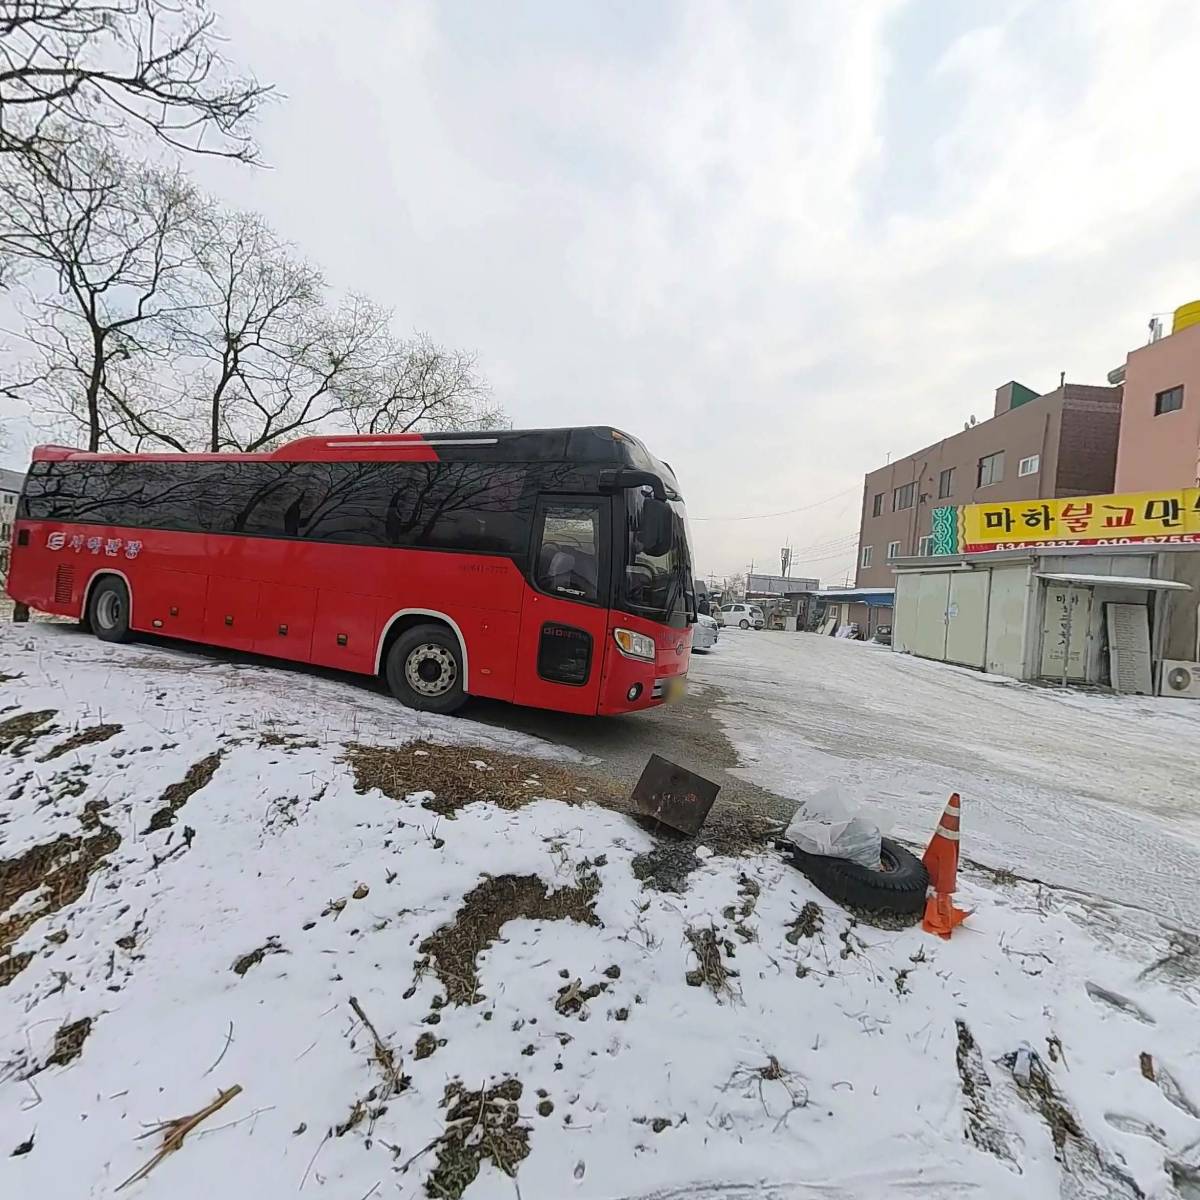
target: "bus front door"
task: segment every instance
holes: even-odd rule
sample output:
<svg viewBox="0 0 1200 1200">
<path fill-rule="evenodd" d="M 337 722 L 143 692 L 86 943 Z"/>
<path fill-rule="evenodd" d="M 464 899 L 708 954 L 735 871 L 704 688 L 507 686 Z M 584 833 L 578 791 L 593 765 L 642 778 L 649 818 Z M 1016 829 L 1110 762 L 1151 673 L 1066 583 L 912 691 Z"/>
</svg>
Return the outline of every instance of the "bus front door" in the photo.
<svg viewBox="0 0 1200 1200">
<path fill-rule="evenodd" d="M 598 708 L 608 623 L 604 599 L 607 595 L 607 503 L 591 498 L 544 498 L 538 506 L 530 581 L 523 601 L 513 701 L 572 713 L 595 714 Z"/>
</svg>

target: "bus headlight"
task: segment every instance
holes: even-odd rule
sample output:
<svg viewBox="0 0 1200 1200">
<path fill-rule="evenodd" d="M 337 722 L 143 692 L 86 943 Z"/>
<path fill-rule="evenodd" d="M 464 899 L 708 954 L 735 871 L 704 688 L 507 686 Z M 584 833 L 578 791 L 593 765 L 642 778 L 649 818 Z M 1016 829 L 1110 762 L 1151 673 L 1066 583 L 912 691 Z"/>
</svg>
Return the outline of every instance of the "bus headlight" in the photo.
<svg viewBox="0 0 1200 1200">
<path fill-rule="evenodd" d="M 643 634 L 624 628 L 616 628 L 613 633 L 614 639 L 621 653 L 627 657 L 651 662 L 655 660 L 655 644 L 653 639 Z"/>
</svg>

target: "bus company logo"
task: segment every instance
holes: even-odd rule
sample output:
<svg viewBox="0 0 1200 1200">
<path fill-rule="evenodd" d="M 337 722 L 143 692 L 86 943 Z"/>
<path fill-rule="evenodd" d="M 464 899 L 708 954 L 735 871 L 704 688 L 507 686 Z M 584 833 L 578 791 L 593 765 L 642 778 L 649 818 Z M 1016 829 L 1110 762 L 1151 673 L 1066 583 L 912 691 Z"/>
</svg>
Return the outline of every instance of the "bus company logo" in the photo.
<svg viewBox="0 0 1200 1200">
<path fill-rule="evenodd" d="M 77 554 L 85 551 L 95 556 L 119 557 L 123 554 L 125 558 L 131 560 L 137 558 L 144 545 L 139 539 L 103 538 L 96 536 L 68 535 L 58 530 L 47 534 L 46 548 L 52 551 L 60 551 L 69 550 Z"/>
</svg>

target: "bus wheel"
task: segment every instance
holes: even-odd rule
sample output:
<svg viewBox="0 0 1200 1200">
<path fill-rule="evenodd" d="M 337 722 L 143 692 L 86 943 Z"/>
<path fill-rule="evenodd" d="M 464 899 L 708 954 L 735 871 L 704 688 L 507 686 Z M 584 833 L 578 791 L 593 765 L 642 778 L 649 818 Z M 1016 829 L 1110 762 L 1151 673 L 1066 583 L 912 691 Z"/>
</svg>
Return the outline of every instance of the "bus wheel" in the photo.
<svg viewBox="0 0 1200 1200">
<path fill-rule="evenodd" d="M 131 641 L 129 625 L 130 601 L 127 587 L 120 578 L 109 576 L 98 581 L 92 590 L 87 610 L 88 622 L 94 634 L 102 640 L 119 643 Z"/>
<path fill-rule="evenodd" d="M 456 711 L 465 701 L 461 655 L 457 639 L 449 629 L 441 625 L 424 624 L 415 627 L 402 634 L 391 647 L 386 661 L 385 676 L 392 694 L 408 707 L 425 711 L 446 714 Z"/>
</svg>

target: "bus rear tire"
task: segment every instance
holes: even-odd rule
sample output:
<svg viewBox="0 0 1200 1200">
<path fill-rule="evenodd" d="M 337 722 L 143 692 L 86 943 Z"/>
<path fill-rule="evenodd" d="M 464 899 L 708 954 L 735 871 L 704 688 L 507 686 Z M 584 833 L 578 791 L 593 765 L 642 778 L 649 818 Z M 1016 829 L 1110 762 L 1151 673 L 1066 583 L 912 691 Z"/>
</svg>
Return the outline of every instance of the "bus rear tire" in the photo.
<svg viewBox="0 0 1200 1200">
<path fill-rule="evenodd" d="M 93 633 L 101 640 L 116 643 L 126 643 L 133 639 L 129 629 L 130 601 L 128 589 L 123 580 L 112 575 L 99 580 L 92 589 L 87 609 L 87 622 Z"/>
<path fill-rule="evenodd" d="M 465 703 L 462 656 L 456 635 L 449 629 L 439 624 L 420 624 L 401 634 L 389 649 L 385 666 L 385 677 L 392 694 L 404 705 L 418 710 L 442 714 L 452 714 Z"/>
</svg>

